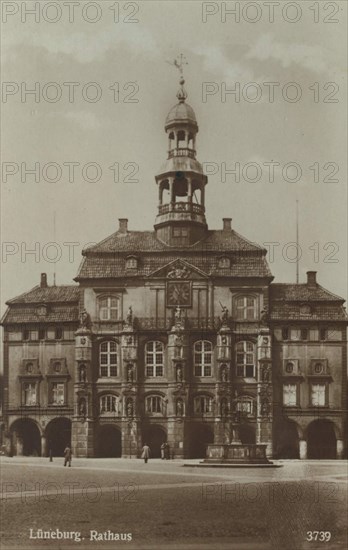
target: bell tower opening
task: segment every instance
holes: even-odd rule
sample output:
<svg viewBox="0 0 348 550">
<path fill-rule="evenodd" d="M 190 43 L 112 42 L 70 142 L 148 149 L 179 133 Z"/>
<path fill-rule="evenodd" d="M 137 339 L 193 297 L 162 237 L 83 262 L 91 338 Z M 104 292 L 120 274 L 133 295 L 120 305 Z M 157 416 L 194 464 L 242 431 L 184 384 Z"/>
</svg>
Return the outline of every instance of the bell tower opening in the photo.
<svg viewBox="0 0 348 550">
<path fill-rule="evenodd" d="M 204 175 L 201 164 L 196 160 L 196 136 L 199 131 L 195 114 L 191 106 L 186 103 L 187 95 L 184 85 L 185 81 L 182 74 L 183 62 L 182 54 L 179 61 L 175 60 L 174 64 L 180 71 L 180 88 L 177 93 L 178 102 L 168 113 L 164 127 L 168 137 L 168 153 L 167 158 L 155 179 L 158 187 L 158 213 L 156 218 L 155 227 L 157 237 L 170 246 L 178 245 L 182 246 L 192 244 L 200 240 L 206 235 L 207 227 L 205 216 L 205 187 L 208 178 Z"/>
</svg>

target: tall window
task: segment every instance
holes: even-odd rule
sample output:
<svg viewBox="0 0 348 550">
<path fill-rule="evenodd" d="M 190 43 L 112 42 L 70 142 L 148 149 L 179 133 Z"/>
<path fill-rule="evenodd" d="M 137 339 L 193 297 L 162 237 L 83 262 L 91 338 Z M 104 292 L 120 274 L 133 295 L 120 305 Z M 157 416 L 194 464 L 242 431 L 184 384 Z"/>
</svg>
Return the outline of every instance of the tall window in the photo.
<svg viewBox="0 0 348 550">
<path fill-rule="evenodd" d="M 117 377 L 117 344 L 113 341 L 108 341 L 100 343 L 100 377 Z"/>
<path fill-rule="evenodd" d="M 146 408 L 147 412 L 152 413 L 162 413 L 162 397 L 160 396 L 148 396 L 146 400 Z"/>
<path fill-rule="evenodd" d="M 116 396 L 112 395 L 104 395 L 100 397 L 100 414 L 117 413 L 118 413 L 118 399 Z"/>
<path fill-rule="evenodd" d="M 24 405 L 29 406 L 36 405 L 37 403 L 37 384 L 33 382 L 26 382 L 28 383 L 23 383 L 23 399 Z"/>
<path fill-rule="evenodd" d="M 197 396 L 194 400 L 194 409 L 196 414 L 212 413 L 212 408 L 213 402 L 212 397 L 203 395 L 199 395 L 201 396 Z"/>
<path fill-rule="evenodd" d="M 283 402 L 284 406 L 290 407 L 294 407 L 297 406 L 297 385 L 295 384 L 284 384 L 283 387 Z"/>
<path fill-rule="evenodd" d="M 311 387 L 311 402 L 312 406 L 317 406 L 319 407 L 326 406 L 326 385 L 324 384 L 312 384 Z"/>
<path fill-rule="evenodd" d="M 205 340 L 195 342 L 194 347 L 194 372 L 195 376 L 204 377 L 210 377 L 212 374 L 212 343 Z"/>
<path fill-rule="evenodd" d="M 251 378 L 255 378 L 255 347 L 253 343 L 248 341 L 242 341 L 237 343 L 236 348 L 236 374 L 238 377 Z"/>
<path fill-rule="evenodd" d="M 145 351 L 145 357 L 146 377 L 162 377 L 164 369 L 164 346 L 162 342 L 158 341 L 151 341 L 146 344 Z"/>
<path fill-rule="evenodd" d="M 116 296 L 108 296 L 99 298 L 99 316 L 101 320 L 110 320 L 114 321 L 120 319 L 121 312 L 120 309 L 120 298 Z"/>
<path fill-rule="evenodd" d="M 65 384 L 61 382 L 57 382 L 57 383 L 53 382 L 52 384 L 51 395 L 51 404 L 59 406 L 60 405 L 64 405 L 65 399 Z"/>
<path fill-rule="evenodd" d="M 242 297 L 238 297 L 236 300 L 236 316 L 238 320 L 249 320 L 251 321 L 256 319 L 256 299 L 251 296 L 246 296 Z"/>
</svg>

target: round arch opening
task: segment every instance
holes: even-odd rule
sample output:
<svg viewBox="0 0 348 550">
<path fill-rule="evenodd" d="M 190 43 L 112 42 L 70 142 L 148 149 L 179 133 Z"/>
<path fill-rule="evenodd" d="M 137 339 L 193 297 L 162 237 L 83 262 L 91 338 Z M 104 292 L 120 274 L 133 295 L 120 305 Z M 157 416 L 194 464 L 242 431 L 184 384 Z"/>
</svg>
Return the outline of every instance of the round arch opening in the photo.
<svg viewBox="0 0 348 550">
<path fill-rule="evenodd" d="M 207 424 L 196 423 L 191 428 L 190 456 L 192 458 L 206 458 L 207 446 L 214 442 L 214 432 L 212 427 Z"/>
<path fill-rule="evenodd" d="M 167 441 L 167 435 L 166 431 L 162 426 L 156 425 L 152 425 L 150 426 L 146 426 L 143 430 L 142 438 L 143 446 L 146 442 L 150 449 L 150 458 L 161 458 L 161 445 Z"/>
<path fill-rule="evenodd" d="M 291 459 L 299 459 L 299 440 L 298 429 L 296 423 L 292 421 L 282 422 L 282 424 L 280 427 L 277 439 L 277 450 L 276 454 L 278 458 Z"/>
<path fill-rule="evenodd" d="M 71 448 L 71 420 L 64 418 L 56 418 L 49 422 L 46 428 L 47 450 L 47 454 L 51 453 L 53 457 L 54 456 L 60 457 L 64 456 L 64 450 L 68 444 Z"/>
<path fill-rule="evenodd" d="M 122 437 L 121 430 L 116 426 L 110 424 L 106 424 L 99 427 L 98 434 L 98 456 L 101 458 L 120 458 L 122 455 Z"/>
<path fill-rule="evenodd" d="M 11 428 L 12 454 L 16 456 L 41 456 L 41 436 L 40 431 L 37 425 L 33 420 L 27 419 L 22 419 L 14 422 Z"/>
<path fill-rule="evenodd" d="M 336 437 L 334 425 L 330 420 L 317 420 L 308 425 L 307 432 L 307 455 L 308 459 L 336 459 Z"/>
</svg>

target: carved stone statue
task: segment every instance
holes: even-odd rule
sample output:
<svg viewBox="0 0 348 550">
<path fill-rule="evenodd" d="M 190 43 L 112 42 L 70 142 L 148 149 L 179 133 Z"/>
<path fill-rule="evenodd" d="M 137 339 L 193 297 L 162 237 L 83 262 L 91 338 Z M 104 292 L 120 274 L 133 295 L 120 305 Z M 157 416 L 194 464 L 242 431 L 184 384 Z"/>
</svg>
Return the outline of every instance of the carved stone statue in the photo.
<svg viewBox="0 0 348 550">
<path fill-rule="evenodd" d="M 167 277 L 173 279 L 178 279 L 187 278 L 190 274 L 190 273 L 189 269 L 185 266 L 176 266 L 171 269 L 168 272 Z"/>
<path fill-rule="evenodd" d="M 126 318 L 126 321 L 127 325 L 132 326 L 133 324 L 133 315 L 132 306 L 129 306 Z"/>
<path fill-rule="evenodd" d="M 177 323 L 181 323 L 182 316 L 182 312 L 180 306 L 178 305 L 175 310 L 175 320 Z"/>
<path fill-rule="evenodd" d="M 129 382 L 133 382 L 134 376 L 134 370 L 132 365 L 128 365 L 127 370 L 127 381 Z"/>
<path fill-rule="evenodd" d="M 86 310 L 87 309 L 83 309 L 81 312 L 80 317 L 80 325 L 81 327 L 89 329 L 91 326 L 92 325 L 90 316 Z"/>
<path fill-rule="evenodd" d="M 261 415 L 264 416 L 268 416 L 270 411 L 270 406 L 268 400 L 264 399 L 261 405 Z"/>
<path fill-rule="evenodd" d="M 81 416 L 85 416 L 86 412 L 86 402 L 85 398 L 81 398 L 79 401 L 79 413 Z"/>
<path fill-rule="evenodd" d="M 82 382 L 86 382 L 86 367 L 83 365 L 80 366 L 79 375 L 79 381 Z"/>
<path fill-rule="evenodd" d="M 260 320 L 262 324 L 267 325 L 268 323 L 269 317 L 267 308 L 265 307 L 266 308 L 262 309 L 260 316 Z"/>
<path fill-rule="evenodd" d="M 271 366 L 269 365 L 265 365 L 262 370 L 262 381 L 264 382 L 268 382 L 270 381 L 271 373 Z"/>
<path fill-rule="evenodd" d="M 182 399 L 177 399 L 176 406 L 176 412 L 177 416 L 183 416 L 184 407 Z"/>
<path fill-rule="evenodd" d="M 223 399 L 221 403 L 221 416 L 224 417 L 227 415 L 227 403 L 225 399 Z"/>
<path fill-rule="evenodd" d="M 223 366 L 221 369 L 221 381 L 223 382 L 227 382 L 227 371 L 226 366 Z"/>
<path fill-rule="evenodd" d="M 176 372 L 176 377 L 178 382 L 182 382 L 183 378 L 183 374 L 182 367 L 180 366 L 178 366 Z"/>
<path fill-rule="evenodd" d="M 132 400 L 128 400 L 126 408 L 126 413 L 128 417 L 132 417 L 133 415 L 133 402 Z"/>
<path fill-rule="evenodd" d="M 229 315 L 229 312 L 227 307 L 223 305 L 221 305 L 222 312 L 221 321 L 222 319 L 222 324 L 227 324 Z"/>
</svg>

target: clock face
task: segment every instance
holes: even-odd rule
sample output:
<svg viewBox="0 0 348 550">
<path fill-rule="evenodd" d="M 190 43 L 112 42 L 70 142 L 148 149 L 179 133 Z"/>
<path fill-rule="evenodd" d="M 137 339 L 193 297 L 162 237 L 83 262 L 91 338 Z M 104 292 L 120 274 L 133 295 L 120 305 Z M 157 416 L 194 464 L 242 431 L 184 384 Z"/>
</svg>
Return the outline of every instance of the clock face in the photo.
<svg viewBox="0 0 348 550">
<path fill-rule="evenodd" d="M 186 307 L 191 307 L 191 283 L 186 281 L 187 282 L 179 281 L 171 281 L 167 283 L 167 306 L 171 306 L 173 307 L 177 306 Z"/>
</svg>

